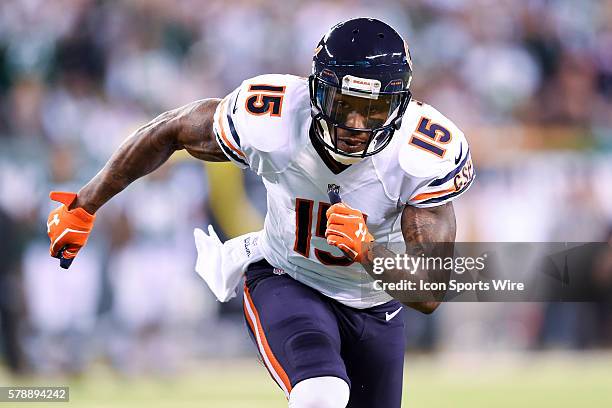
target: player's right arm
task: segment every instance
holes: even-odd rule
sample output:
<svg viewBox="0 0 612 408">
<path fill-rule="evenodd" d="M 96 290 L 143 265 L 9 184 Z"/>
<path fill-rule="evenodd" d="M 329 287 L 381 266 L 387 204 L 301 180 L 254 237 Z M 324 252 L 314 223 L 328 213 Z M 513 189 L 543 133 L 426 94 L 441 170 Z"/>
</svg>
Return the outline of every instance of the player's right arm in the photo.
<svg viewBox="0 0 612 408">
<path fill-rule="evenodd" d="M 95 212 L 104 204 L 134 181 L 150 173 L 162 165 L 176 151 L 184 149 L 193 156 L 201 160 L 218 162 L 229 161 L 214 138 L 213 121 L 215 110 L 220 101 L 216 99 L 206 99 L 190 103 L 180 108 L 165 112 L 137 130 L 126 140 L 112 156 L 101 171 L 76 194 L 52 192 L 49 197 L 64 204 L 50 213 L 47 225 L 48 233 L 51 240 L 50 252 L 51 256 L 72 260 L 86 241 L 95 219 Z"/>
<path fill-rule="evenodd" d="M 72 207 L 81 207 L 92 215 L 105 203 L 135 180 L 152 172 L 164 163 L 176 151 L 184 149 L 193 156 L 201 160 L 219 162 L 228 160 L 215 140 L 213 129 L 213 116 L 219 101 L 218 99 L 206 99 L 190 103 L 180 108 L 165 112 L 137 130 L 123 143 L 97 175 L 80 190 Z"/>
</svg>

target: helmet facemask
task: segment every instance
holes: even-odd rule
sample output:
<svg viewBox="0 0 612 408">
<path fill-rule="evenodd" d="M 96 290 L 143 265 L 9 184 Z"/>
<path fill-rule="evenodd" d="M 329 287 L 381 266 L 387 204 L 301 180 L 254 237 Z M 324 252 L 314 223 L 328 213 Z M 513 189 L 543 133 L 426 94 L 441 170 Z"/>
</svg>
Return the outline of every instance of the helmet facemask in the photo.
<svg viewBox="0 0 612 408">
<path fill-rule="evenodd" d="M 335 160 L 344 164 L 352 164 L 379 152 L 389 144 L 394 133 L 401 125 L 401 121 L 411 96 L 406 85 L 400 80 L 390 82 L 382 92 L 379 80 L 345 75 L 340 85 L 333 71 L 324 70 L 320 76 L 312 75 L 309 80 L 311 103 L 316 136 L 328 150 Z"/>
</svg>

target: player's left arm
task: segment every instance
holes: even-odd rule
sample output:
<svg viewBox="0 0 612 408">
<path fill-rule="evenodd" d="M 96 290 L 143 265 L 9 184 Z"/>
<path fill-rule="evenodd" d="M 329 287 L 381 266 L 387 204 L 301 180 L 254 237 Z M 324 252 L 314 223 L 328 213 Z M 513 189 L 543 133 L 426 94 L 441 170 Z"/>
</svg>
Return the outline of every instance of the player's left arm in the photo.
<svg viewBox="0 0 612 408">
<path fill-rule="evenodd" d="M 456 233 L 456 221 L 452 201 L 436 207 L 422 208 L 406 205 L 403 210 L 401 224 L 407 254 L 415 256 L 436 257 L 443 259 L 453 256 Z M 399 282 L 403 280 L 431 282 L 448 282 L 450 275 L 450 271 L 444 270 L 417 270 L 413 275 L 404 269 L 389 269 L 378 275 L 373 273 L 373 259 L 379 257 L 394 257 L 395 254 L 382 245 L 373 242 L 362 264 L 368 273 L 376 279 L 380 279 L 386 282 Z M 444 291 L 411 291 L 410 296 L 423 301 L 406 301 L 406 291 L 399 294 L 391 292 L 391 296 L 398 297 L 408 306 L 427 314 L 431 313 L 440 305 L 440 300 L 444 295 Z"/>
<path fill-rule="evenodd" d="M 329 208 L 327 214 L 328 220 L 326 234 L 327 242 L 343 250 L 348 257 L 360 263 L 372 277 L 385 283 L 413 282 L 417 289 L 408 291 L 385 290 L 392 296 L 408 306 L 427 314 L 432 313 L 440 304 L 444 291 L 421 290 L 420 282 L 448 282 L 451 271 L 426 269 L 408 270 L 397 265 L 391 268 L 386 268 L 381 272 L 375 273 L 375 259 L 396 258 L 396 254 L 387 248 L 386 245 L 375 242 L 373 236 L 368 232 L 362 212 L 343 203 L 338 203 Z M 456 221 L 452 203 L 448 202 L 439 206 L 424 208 L 406 205 L 403 210 L 401 224 L 407 254 L 416 257 L 434 257 L 443 259 L 453 256 L 456 231 Z"/>
</svg>

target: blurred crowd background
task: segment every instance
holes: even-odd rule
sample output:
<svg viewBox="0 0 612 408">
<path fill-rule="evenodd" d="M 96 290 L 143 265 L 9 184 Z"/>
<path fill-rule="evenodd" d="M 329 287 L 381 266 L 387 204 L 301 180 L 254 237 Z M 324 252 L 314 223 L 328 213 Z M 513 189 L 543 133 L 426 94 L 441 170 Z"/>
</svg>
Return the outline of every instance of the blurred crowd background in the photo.
<svg viewBox="0 0 612 408">
<path fill-rule="evenodd" d="M 392 24 L 409 42 L 414 64 L 413 95 L 434 106 L 466 131 L 478 176 L 475 185 L 456 204 L 460 241 L 612 241 L 612 1 L 591 0 L 410 0 L 390 2 L 361 1 L 183 0 L 3 0 L 0 4 L 0 294 L 0 330 L 5 364 L 15 373 L 80 373 L 100 359 L 123 373 L 172 373 L 188 361 L 256 354 L 243 327 L 240 300 L 219 305 L 194 271 L 195 255 L 191 229 L 213 223 L 226 238 L 261 226 L 266 196 L 258 178 L 225 165 L 205 165 L 177 154 L 168 165 L 133 185 L 98 212 L 96 231 L 69 271 L 59 269 L 57 260 L 49 258 L 45 223 L 48 212 L 56 205 L 47 199 L 50 190 L 76 191 L 101 168 L 114 150 L 135 129 L 162 112 L 197 99 L 225 96 L 246 78 L 263 73 L 309 74 L 312 52 L 320 37 L 335 23 L 355 16 L 373 16 Z M 429 318 L 406 312 L 409 349 L 440 353 L 449 350 L 577 350 L 612 347 L 611 304 L 447 304 Z M 600 261 L 597 273 L 605 290 L 612 285 L 612 261 Z M 241 197 L 230 205 L 226 197 Z"/>
</svg>

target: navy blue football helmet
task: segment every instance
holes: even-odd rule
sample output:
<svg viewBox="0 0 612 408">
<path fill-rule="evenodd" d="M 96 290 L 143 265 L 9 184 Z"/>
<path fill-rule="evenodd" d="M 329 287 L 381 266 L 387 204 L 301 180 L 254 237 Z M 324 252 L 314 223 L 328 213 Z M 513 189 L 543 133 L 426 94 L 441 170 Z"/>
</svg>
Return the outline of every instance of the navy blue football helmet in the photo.
<svg viewBox="0 0 612 408">
<path fill-rule="evenodd" d="M 393 28 L 379 20 L 368 18 L 356 18 L 335 25 L 319 42 L 313 60 L 312 74 L 309 79 L 311 107 L 316 137 L 329 151 L 336 160 L 342 163 L 349 164 L 379 152 L 388 145 L 395 131 L 400 128 L 403 115 L 411 98 L 409 88 L 412 77 L 412 64 L 407 44 Z"/>
</svg>

